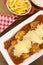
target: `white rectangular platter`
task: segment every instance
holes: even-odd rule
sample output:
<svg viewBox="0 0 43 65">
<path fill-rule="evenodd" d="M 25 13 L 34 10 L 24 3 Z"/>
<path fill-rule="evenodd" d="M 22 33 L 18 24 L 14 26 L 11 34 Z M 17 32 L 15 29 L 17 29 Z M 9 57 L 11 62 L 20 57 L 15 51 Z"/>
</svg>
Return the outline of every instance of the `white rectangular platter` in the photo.
<svg viewBox="0 0 43 65">
<path fill-rule="evenodd" d="M 1 37 L 0 38 L 0 50 L 8 64 L 9 65 L 15 65 L 9 56 L 8 52 L 4 49 L 4 42 L 10 38 L 18 31 L 25 25 L 28 23 L 32 22 L 38 15 L 42 14 L 43 16 L 43 11 L 42 10 L 38 12 L 24 21 L 18 25 L 8 32 Z M 30 57 L 23 61 L 25 62 L 22 63 L 18 65 L 27 65 L 31 63 L 41 56 L 43 55 L 43 50 L 39 51 L 38 53 L 34 54 Z M 19 22 L 19 21 L 18 20 L 18 22 Z"/>
</svg>

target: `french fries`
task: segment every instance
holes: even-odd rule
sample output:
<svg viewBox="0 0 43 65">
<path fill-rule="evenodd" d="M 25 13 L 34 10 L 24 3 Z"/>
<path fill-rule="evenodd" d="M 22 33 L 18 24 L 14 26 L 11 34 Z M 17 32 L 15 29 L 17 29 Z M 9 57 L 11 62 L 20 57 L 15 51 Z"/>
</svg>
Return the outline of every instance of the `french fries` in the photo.
<svg viewBox="0 0 43 65">
<path fill-rule="evenodd" d="M 29 11 L 30 11 L 31 7 L 29 6 L 31 5 L 29 1 L 25 0 L 22 0 L 22 3 L 21 0 L 8 0 L 8 4 L 7 2 L 9 8 L 10 8 L 12 12 L 16 12 L 14 13 L 21 15 L 19 14 L 23 14 Z"/>
</svg>

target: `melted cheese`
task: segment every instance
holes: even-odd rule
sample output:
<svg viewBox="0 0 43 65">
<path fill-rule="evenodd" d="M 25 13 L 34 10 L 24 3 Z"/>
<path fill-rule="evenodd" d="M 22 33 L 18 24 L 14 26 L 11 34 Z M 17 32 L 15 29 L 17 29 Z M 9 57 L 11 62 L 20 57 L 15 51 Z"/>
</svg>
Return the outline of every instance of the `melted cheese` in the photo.
<svg viewBox="0 0 43 65">
<path fill-rule="evenodd" d="M 24 53 L 28 53 L 31 47 L 31 43 L 28 39 L 27 41 L 23 40 L 24 41 L 18 41 L 18 45 L 17 43 L 14 48 L 15 48 L 14 51 L 14 55 L 18 57 L 19 57 Z"/>
<path fill-rule="evenodd" d="M 24 39 L 30 39 L 31 41 L 31 42 L 35 43 L 39 43 L 39 44 L 43 43 L 43 38 L 42 40 L 43 34 L 43 24 L 39 25 L 38 25 L 36 29 L 28 32 L 24 37 Z"/>
<path fill-rule="evenodd" d="M 14 47 L 14 55 L 18 57 L 19 57 L 24 53 L 29 53 L 31 46 L 32 48 L 31 42 L 40 44 L 43 43 L 43 38 L 42 40 L 43 34 L 43 24 L 40 25 L 39 24 L 35 30 L 28 31 L 28 33 L 24 36 L 22 41 L 17 40 L 19 41 L 18 42 Z"/>
</svg>

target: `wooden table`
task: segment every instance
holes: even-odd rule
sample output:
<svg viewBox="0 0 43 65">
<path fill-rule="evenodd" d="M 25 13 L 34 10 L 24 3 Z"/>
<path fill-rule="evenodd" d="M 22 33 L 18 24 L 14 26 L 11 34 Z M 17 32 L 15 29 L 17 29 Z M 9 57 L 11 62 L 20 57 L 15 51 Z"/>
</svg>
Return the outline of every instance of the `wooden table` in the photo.
<svg viewBox="0 0 43 65">
<path fill-rule="evenodd" d="M 10 26 L 9 25 L 9 29 L 8 27 L 5 31 L 0 34 L 0 37 L 11 29 L 17 25 L 30 16 L 31 15 L 28 15 L 24 17 L 18 17 L 18 20 L 15 22 Z M 3 0 L 0 0 L 0 14 L 12 15 L 13 14 L 9 12 L 7 8 L 3 3 Z M 41 57 L 29 65 L 43 65 L 43 56 L 41 56 Z M 3 57 L 0 51 L 0 65 L 8 65 L 4 58 Z M 34 13 L 38 11 L 40 9 L 36 7 L 35 12 Z"/>
</svg>

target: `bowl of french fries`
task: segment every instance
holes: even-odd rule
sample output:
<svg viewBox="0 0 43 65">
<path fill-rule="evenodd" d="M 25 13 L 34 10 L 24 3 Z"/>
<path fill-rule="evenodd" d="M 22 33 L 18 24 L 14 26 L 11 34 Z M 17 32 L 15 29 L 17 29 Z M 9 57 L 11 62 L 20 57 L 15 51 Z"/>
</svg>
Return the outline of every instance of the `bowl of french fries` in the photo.
<svg viewBox="0 0 43 65">
<path fill-rule="evenodd" d="M 31 4 L 29 0 L 7 0 L 7 3 L 6 3 L 8 10 L 14 14 L 22 16 L 22 15 L 26 15 L 27 14 L 31 11 Z"/>
</svg>

